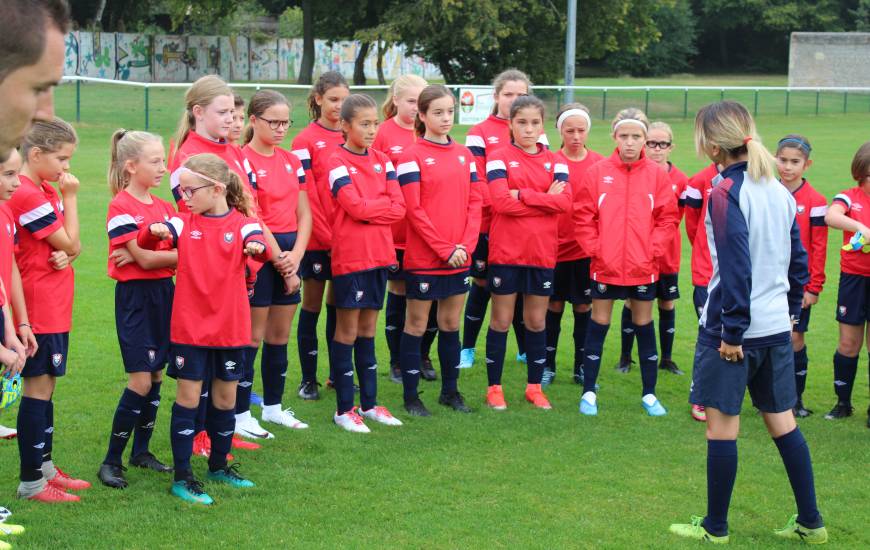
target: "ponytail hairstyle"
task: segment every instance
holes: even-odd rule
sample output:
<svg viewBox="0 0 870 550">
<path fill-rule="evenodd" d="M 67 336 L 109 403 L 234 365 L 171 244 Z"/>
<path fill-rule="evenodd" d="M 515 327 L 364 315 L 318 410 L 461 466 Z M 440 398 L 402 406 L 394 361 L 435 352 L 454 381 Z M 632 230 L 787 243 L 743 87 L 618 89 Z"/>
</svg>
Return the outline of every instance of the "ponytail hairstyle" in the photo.
<svg viewBox="0 0 870 550">
<path fill-rule="evenodd" d="M 142 153 L 143 147 L 148 143 L 155 142 L 162 142 L 160 137 L 152 133 L 141 131 L 131 131 L 120 129 L 115 131 L 111 138 L 110 151 L 110 162 L 108 170 L 108 182 L 111 193 L 115 196 L 129 185 L 129 175 L 126 169 L 126 162 L 135 161 Z"/>
<path fill-rule="evenodd" d="M 382 106 L 382 111 L 385 120 L 397 115 L 397 108 L 394 103 L 394 99 L 402 97 L 409 88 L 423 88 L 427 86 L 427 81 L 419 76 L 411 74 L 406 74 L 398 76 L 391 84 L 385 100 Z"/>
<path fill-rule="evenodd" d="M 494 79 L 492 83 L 495 95 L 498 95 L 502 90 L 507 82 L 514 81 L 523 82 L 527 88 L 527 94 L 531 94 L 532 90 L 532 84 L 526 73 L 514 68 L 510 68 L 498 74 Z M 492 114 L 497 115 L 498 113 L 497 101 L 493 106 Z"/>
<path fill-rule="evenodd" d="M 180 119 L 175 138 L 176 145 L 179 149 L 195 126 L 195 118 L 193 112 L 193 106 L 207 107 L 216 97 L 227 96 L 235 97 L 235 95 L 227 84 L 220 78 L 214 75 L 208 75 L 200 78 L 194 82 L 185 94 L 185 109 Z"/>
<path fill-rule="evenodd" d="M 355 117 L 358 111 L 364 109 L 369 108 L 377 110 L 377 105 L 374 99 L 370 96 L 366 94 L 351 94 L 343 101 L 340 116 L 341 120 L 350 124 Z"/>
<path fill-rule="evenodd" d="M 68 123 L 59 117 L 55 117 L 51 120 L 47 121 L 35 121 L 23 140 L 20 149 L 21 154 L 25 163 L 28 161 L 29 154 L 32 149 L 37 148 L 44 152 L 51 153 L 59 151 L 64 145 L 71 144 L 75 145 L 79 142 L 74 128 Z"/>
<path fill-rule="evenodd" d="M 861 145 L 854 155 L 851 166 L 851 173 L 854 180 L 860 185 L 870 174 L 870 140 Z"/>
<path fill-rule="evenodd" d="M 252 96 L 248 105 L 247 112 L 248 123 L 243 136 L 243 140 L 244 144 L 248 144 L 253 139 L 254 133 L 254 129 L 249 120 L 251 116 L 259 118 L 271 107 L 275 105 L 285 105 L 289 108 L 290 104 L 284 95 L 276 91 L 268 89 L 264 89 L 258 91 Z"/>
<path fill-rule="evenodd" d="M 790 148 L 797 149 L 805 159 L 803 160 L 808 160 L 812 151 L 812 147 L 809 141 L 805 136 L 798 134 L 788 134 L 778 142 L 776 152 L 777 156 L 783 149 Z"/>
<path fill-rule="evenodd" d="M 321 116 L 321 107 L 317 104 L 316 97 L 325 95 L 328 90 L 335 87 L 340 87 L 349 88 L 347 81 L 338 71 L 328 71 L 321 74 L 313 86 L 310 92 L 307 100 L 310 114 L 313 121 L 319 120 Z"/>
<path fill-rule="evenodd" d="M 748 158 L 747 165 L 747 172 L 754 181 L 773 180 L 776 171 L 774 158 L 761 142 L 751 115 L 743 105 L 734 101 L 727 100 L 707 105 L 697 112 L 695 123 L 695 145 L 697 153 L 705 155 L 718 164 L 723 164 L 728 157 L 734 158 L 745 154 Z M 718 154 L 714 155 L 713 150 L 714 146 L 719 148 Z"/>
<path fill-rule="evenodd" d="M 192 155 L 183 163 L 186 168 L 214 180 L 225 183 L 225 191 L 227 203 L 230 208 L 234 208 L 246 216 L 254 216 L 251 200 L 243 185 L 242 181 L 239 175 L 231 169 L 225 161 L 216 155 L 209 153 Z"/>
<path fill-rule="evenodd" d="M 644 128 L 644 135 L 646 135 L 650 127 L 650 123 L 647 117 L 643 111 L 637 108 L 630 107 L 619 111 L 612 121 L 611 126 L 611 131 L 613 135 L 618 127 L 625 121 L 629 121 L 637 123 Z"/>
<path fill-rule="evenodd" d="M 432 102 L 443 97 L 450 97 L 454 99 L 455 106 L 455 98 L 452 92 L 444 85 L 438 84 L 436 85 L 428 85 L 422 90 L 418 99 L 418 111 L 415 117 L 414 127 L 416 134 L 420 137 L 425 135 L 426 128 L 424 123 L 420 117 L 421 113 L 426 114 Z"/>
</svg>

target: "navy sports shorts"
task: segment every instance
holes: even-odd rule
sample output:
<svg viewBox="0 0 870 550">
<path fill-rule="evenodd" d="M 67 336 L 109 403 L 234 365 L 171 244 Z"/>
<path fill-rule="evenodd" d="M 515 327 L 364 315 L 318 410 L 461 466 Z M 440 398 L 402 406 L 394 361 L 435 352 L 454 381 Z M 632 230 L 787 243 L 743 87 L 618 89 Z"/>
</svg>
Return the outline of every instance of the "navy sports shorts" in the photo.
<svg viewBox="0 0 870 550">
<path fill-rule="evenodd" d="M 333 277 L 332 283 L 335 302 L 335 307 L 347 309 L 382 309 L 386 290 L 387 274 L 388 268 L 377 268 L 364 271 L 351 273 Z"/>
<path fill-rule="evenodd" d="M 166 374 L 172 378 L 198 381 L 205 381 L 215 378 L 225 381 L 234 381 L 241 380 L 244 376 L 244 356 L 245 348 L 216 348 L 202 347 L 179 344 L 171 344 L 169 366 Z"/>
<path fill-rule="evenodd" d="M 693 304 L 695 308 L 696 313 L 699 319 L 702 313 L 708 297 L 708 291 L 706 286 L 694 286 L 693 295 Z"/>
<path fill-rule="evenodd" d="M 477 244 L 471 258 L 472 260 L 470 268 L 470 276 L 474 278 L 483 279 L 487 279 L 488 271 L 488 254 L 489 250 L 488 237 L 488 233 L 480 233 Z"/>
<path fill-rule="evenodd" d="M 409 299 L 433 301 L 445 299 L 449 297 L 466 293 L 468 289 L 467 279 L 468 275 L 468 271 L 445 275 L 406 273 L 406 297 Z"/>
<path fill-rule="evenodd" d="M 841 323 L 860 326 L 870 321 L 870 275 L 866 276 L 850 274 L 841 272 L 839 283 L 836 320 Z"/>
<path fill-rule="evenodd" d="M 793 332 L 804 333 L 808 332 L 808 326 L 810 319 L 811 310 L 811 306 L 806 308 L 802 308 L 798 322 L 793 326 Z"/>
<path fill-rule="evenodd" d="M 300 264 L 298 274 L 303 279 L 313 279 L 319 281 L 327 281 L 332 279 L 331 266 L 331 257 L 329 251 L 321 250 L 315 251 L 306 251 Z"/>
<path fill-rule="evenodd" d="M 550 297 L 553 293 L 554 269 L 520 266 L 490 265 L 488 269 L 488 288 L 492 294 L 505 295 L 516 293 Z"/>
<path fill-rule="evenodd" d="M 289 295 L 286 292 L 284 281 L 271 262 L 266 262 L 257 273 L 253 296 L 249 300 L 251 307 L 267 307 L 273 305 L 293 305 L 301 302 L 301 295 L 299 291 Z M 295 244 L 297 235 L 294 231 L 286 233 L 275 233 L 274 236 L 282 251 L 290 251 Z"/>
<path fill-rule="evenodd" d="M 170 326 L 174 287 L 172 278 L 147 279 L 118 282 L 115 288 L 115 312 L 116 330 L 125 372 L 155 372 L 163 369 L 167 363 L 170 341 Z"/>
<path fill-rule="evenodd" d="M 630 299 L 644 301 L 651 301 L 655 299 L 656 295 L 656 283 L 644 285 L 629 286 L 615 285 L 592 281 L 591 284 L 591 298 L 594 300 L 623 300 Z"/>
<path fill-rule="evenodd" d="M 557 263 L 554 272 L 554 287 L 551 301 L 568 302 L 575 305 L 591 303 L 590 270 L 591 258 L 581 258 L 581 259 L 566 261 Z"/>
<path fill-rule="evenodd" d="M 403 267 L 403 262 L 405 250 L 403 249 L 395 249 L 397 264 L 388 267 L 387 270 L 388 280 L 397 280 L 402 281 L 406 279 L 406 274 Z"/>
<path fill-rule="evenodd" d="M 33 358 L 27 357 L 21 374 L 24 378 L 40 376 L 47 374 L 54 377 L 60 377 L 65 376 L 69 343 L 69 332 L 65 333 L 54 333 L 34 334 L 39 348 Z"/>
<path fill-rule="evenodd" d="M 753 405 L 762 412 L 775 413 L 787 411 L 796 404 L 796 393 L 793 358 L 794 354 L 791 342 L 757 349 L 744 349 L 744 359 L 739 362 L 730 362 L 721 358 L 717 349 L 697 343 L 694 361 L 692 382 L 690 390 L 689 403 L 717 409 L 728 415 L 738 415 L 741 410 L 745 393 L 748 388 Z"/>
<path fill-rule="evenodd" d="M 661 301 L 672 301 L 678 299 L 680 296 L 678 281 L 679 273 L 667 274 L 661 273 L 656 284 L 656 298 Z"/>
</svg>

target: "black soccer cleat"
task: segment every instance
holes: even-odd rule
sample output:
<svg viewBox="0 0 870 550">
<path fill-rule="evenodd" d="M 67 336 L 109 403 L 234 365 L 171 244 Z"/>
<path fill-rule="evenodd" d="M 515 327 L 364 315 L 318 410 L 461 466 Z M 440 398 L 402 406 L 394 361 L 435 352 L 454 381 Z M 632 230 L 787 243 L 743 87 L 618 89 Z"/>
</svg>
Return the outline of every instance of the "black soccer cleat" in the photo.
<svg viewBox="0 0 870 550">
<path fill-rule="evenodd" d="M 625 374 L 630 373 L 631 367 L 634 362 L 631 357 L 621 356 L 619 362 L 615 368 L 616 371 Z"/>
<path fill-rule="evenodd" d="M 401 384 L 402 382 L 402 371 L 398 363 L 394 364 L 391 364 L 390 369 L 390 382 Z"/>
<path fill-rule="evenodd" d="M 471 413 L 472 411 L 465 403 L 462 394 L 457 391 L 450 393 L 441 393 L 438 400 L 439 404 L 450 407 L 455 411 L 465 413 Z"/>
<path fill-rule="evenodd" d="M 128 483 L 124 476 L 123 472 L 127 469 L 120 465 L 102 463 L 98 472 L 98 477 L 104 486 L 119 489 L 123 489 L 128 487 Z"/>
<path fill-rule="evenodd" d="M 853 412 L 853 408 L 850 403 L 845 403 L 841 401 L 837 401 L 839 402 L 825 415 L 825 419 L 832 420 L 840 419 L 845 418 L 851 416 Z"/>
<path fill-rule="evenodd" d="M 429 411 L 418 397 L 417 397 L 410 400 L 406 400 L 404 404 L 405 409 L 411 416 L 424 417 L 428 417 L 432 415 Z"/>
<path fill-rule="evenodd" d="M 150 452 L 146 451 L 134 457 L 131 457 L 129 464 L 136 467 L 152 470 L 159 473 L 168 473 L 173 471 L 173 468 L 164 464 L 160 461 Z"/>
<path fill-rule="evenodd" d="M 315 380 L 313 381 L 302 381 L 299 386 L 298 391 L 298 396 L 304 400 L 320 400 L 319 388 L 320 384 Z"/>
<path fill-rule="evenodd" d="M 808 417 L 813 414 L 813 410 L 806 409 L 801 399 L 798 399 L 793 409 L 794 416 L 797 418 L 804 418 Z"/>
<path fill-rule="evenodd" d="M 683 371 L 670 359 L 662 359 L 659 365 L 659 369 L 664 370 L 676 375 L 684 375 L 684 371 Z"/>
<path fill-rule="evenodd" d="M 431 360 L 427 357 L 421 361 L 421 376 L 424 380 L 429 381 L 433 381 L 437 380 L 437 373 L 432 364 Z"/>
</svg>

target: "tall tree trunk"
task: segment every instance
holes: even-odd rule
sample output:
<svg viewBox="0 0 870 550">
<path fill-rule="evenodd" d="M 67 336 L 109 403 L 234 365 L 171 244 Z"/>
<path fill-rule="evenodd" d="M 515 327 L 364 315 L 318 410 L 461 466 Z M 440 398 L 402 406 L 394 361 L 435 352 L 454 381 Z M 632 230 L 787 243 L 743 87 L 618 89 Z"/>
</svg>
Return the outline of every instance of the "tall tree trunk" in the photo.
<svg viewBox="0 0 870 550">
<path fill-rule="evenodd" d="M 313 4 L 312 0 L 302 0 L 303 18 L 303 53 L 297 83 L 300 84 L 311 84 L 313 79 L 314 57 L 315 54 L 314 49 Z"/>
<path fill-rule="evenodd" d="M 106 5 L 106 0 L 100 0 L 97 4 L 92 25 L 96 28 L 102 28 L 101 22 Z"/>
<path fill-rule="evenodd" d="M 379 85 L 386 85 L 386 81 L 383 68 L 384 57 L 387 47 L 386 43 L 378 38 L 377 45 L 378 49 L 377 58 L 377 77 Z"/>
<path fill-rule="evenodd" d="M 354 65 L 353 82 L 356 85 L 366 85 L 365 66 L 365 60 L 368 54 L 371 44 L 369 41 L 365 41 L 360 44 L 360 48 L 357 54 Z"/>
</svg>

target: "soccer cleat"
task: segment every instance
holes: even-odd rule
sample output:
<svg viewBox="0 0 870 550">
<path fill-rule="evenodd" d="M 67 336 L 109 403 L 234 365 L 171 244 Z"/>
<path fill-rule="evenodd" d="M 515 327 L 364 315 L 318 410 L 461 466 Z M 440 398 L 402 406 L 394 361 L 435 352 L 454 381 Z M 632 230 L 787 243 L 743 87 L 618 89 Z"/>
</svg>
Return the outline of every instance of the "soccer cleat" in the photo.
<svg viewBox="0 0 870 550">
<path fill-rule="evenodd" d="M 212 498 L 204 492 L 202 483 L 194 478 L 191 477 L 184 480 L 173 482 L 170 493 L 185 501 L 196 504 L 210 505 L 214 502 Z"/>
<path fill-rule="evenodd" d="M 438 400 L 439 404 L 450 407 L 455 411 L 465 413 L 471 413 L 472 411 L 465 403 L 462 395 L 457 391 L 450 393 L 441 393 Z"/>
<path fill-rule="evenodd" d="M 256 418 L 251 415 L 250 411 L 246 412 L 236 416 L 235 429 L 235 434 L 244 437 L 254 439 L 273 439 L 274 435 L 266 429 L 262 428 Z M 260 448 L 258 445 L 252 448 Z M 248 448 L 246 447 L 237 447 L 240 448 Z"/>
<path fill-rule="evenodd" d="M 584 382 L 584 376 L 582 368 L 582 364 L 580 365 L 575 365 L 574 369 L 573 378 L 573 382 L 578 385 L 582 385 Z"/>
<path fill-rule="evenodd" d="M 361 416 L 356 413 L 356 407 L 351 410 L 341 415 L 335 413 L 333 419 L 335 424 L 348 431 L 356 433 L 370 433 L 370 429 L 365 425 Z"/>
<path fill-rule="evenodd" d="M 826 528 L 823 526 L 813 529 L 805 527 L 797 523 L 797 514 L 793 514 L 784 528 L 774 530 L 774 534 L 780 537 L 787 539 L 801 541 L 810 544 L 823 544 L 827 542 L 828 538 Z"/>
<path fill-rule="evenodd" d="M 432 364 L 431 359 L 427 357 L 421 360 L 421 376 L 424 380 L 429 381 L 433 381 L 437 380 L 437 373 Z"/>
<path fill-rule="evenodd" d="M 472 368 L 475 360 L 476 351 L 475 348 L 463 348 L 460 353 L 460 361 L 458 367 L 460 369 L 465 369 Z"/>
<path fill-rule="evenodd" d="M 295 429 L 307 429 L 309 425 L 297 419 L 292 409 L 288 408 L 282 410 L 280 404 L 272 406 L 264 406 L 262 410 L 262 421 L 269 422 Z"/>
<path fill-rule="evenodd" d="M 147 451 L 130 458 L 129 465 L 137 467 L 152 470 L 159 473 L 168 473 L 173 471 L 173 468 L 159 461 L 151 452 Z"/>
<path fill-rule="evenodd" d="M 128 483 L 124 476 L 123 472 L 127 469 L 120 465 L 102 463 L 98 472 L 98 477 L 102 484 L 108 487 L 122 489 L 127 487 Z"/>
<path fill-rule="evenodd" d="M 541 389 L 541 384 L 527 384 L 525 395 L 526 400 L 531 403 L 536 407 L 541 409 L 548 410 L 552 409 L 552 406 L 546 396 Z"/>
<path fill-rule="evenodd" d="M 368 419 L 373 420 L 379 423 L 390 426 L 401 426 L 402 422 L 391 414 L 385 406 L 376 406 L 368 410 L 361 410 L 361 416 Z"/>
<path fill-rule="evenodd" d="M 27 499 L 46 503 L 69 502 L 76 502 L 80 501 L 80 497 L 76 495 L 67 492 L 55 484 L 50 483 L 46 483 L 43 489 L 38 493 L 27 498 Z"/>
<path fill-rule="evenodd" d="M 91 487 L 91 483 L 87 481 L 73 478 L 68 475 L 59 468 L 55 466 L 56 474 L 52 479 L 48 480 L 48 483 L 57 486 L 63 490 L 74 491 L 84 490 Z"/>
<path fill-rule="evenodd" d="M 706 414 L 705 406 L 693 404 L 691 407 L 691 415 L 694 420 L 701 422 L 706 422 L 707 419 Z"/>
<path fill-rule="evenodd" d="M 304 400 L 320 400 L 319 388 L 320 384 L 316 381 L 301 381 L 298 391 L 298 396 Z"/>
<path fill-rule="evenodd" d="M 402 382 L 402 371 L 398 363 L 394 364 L 391 364 L 390 369 L 390 382 L 401 384 Z"/>
<path fill-rule="evenodd" d="M 519 363 L 524 364 L 528 363 L 527 362 L 527 357 L 525 353 L 517 353 L 516 359 Z"/>
<path fill-rule="evenodd" d="M 647 394 L 642 400 L 642 405 L 649 416 L 657 417 L 658 416 L 664 416 L 667 414 L 667 410 L 663 406 L 659 400 L 652 394 Z"/>
<path fill-rule="evenodd" d="M 840 419 L 852 416 L 853 408 L 850 403 L 846 403 L 841 401 L 837 401 L 839 402 L 825 415 L 825 419 L 832 420 Z"/>
<path fill-rule="evenodd" d="M 552 384 L 555 379 L 556 373 L 553 369 L 545 368 L 543 371 L 541 386 L 548 386 Z"/>
<path fill-rule="evenodd" d="M 246 441 L 235 435 L 233 435 L 231 442 L 231 447 L 233 448 L 247 450 L 257 450 L 262 447 L 258 444 L 250 441 Z"/>
<path fill-rule="evenodd" d="M 690 524 L 670 524 L 669 531 L 679 536 L 712 543 L 717 544 L 727 544 L 729 541 L 729 535 L 717 536 L 709 533 L 702 524 L 704 518 L 697 516 L 692 516 Z"/>
<path fill-rule="evenodd" d="M 15 524 L 9 524 L 4 522 L 0 522 L 0 536 L 19 535 L 25 533 L 25 529 L 23 526 Z"/>
<path fill-rule="evenodd" d="M 598 412 L 597 401 L 597 397 L 595 393 L 591 392 L 586 392 L 581 397 L 579 408 L 580 413 L 587 416 L 597 416 Z"/>
<path fill-rule="evenodd" d="M 664 370 L 676 375 L 684 375 L 684 371 L 678 368 L 678 367 L 672 360 L 668 359 L 662 359 L 659 365 L 659 370 Z"/>
<path fill-rule="evenodd" d="M 797 418 L 804 418 L 808 417 L 813 414 L 813 411 L 806 408 L 803 404 L 801 399 L 798 400 L 793 409 L 794 416 Z"/>
<path fill-rule="evenodd" d="M 239 465 L 238 463 L 234 463 L 216 471 L 209 470 L 206 477 L 211 481 L 223 483 L 235 488 L 250 488 L 256 486 L 253 482 L 245 478 L 238 473 Z"/>
<path fill-rule="evenodd" d="M 17 430 L 15 429 L 0 425 L 0 439 L 14 439 L 17 435 Z"/>
<path fill-rule="evenodd" d="M 630 357 L 622 356 L 621 357 L 615 369 L 618 372 L 625 374 L 629 373 L 634 362 Z"/>
<path fill-rule="evenodd" d="M 506 410 L 507 406 L 506 402 L 504 398 L 503 390 L 501 385 L 492 385 L 487 388 L 486 405 L 495 410 Z"/>
<path fill-rule="evenodd" d="M 430 412 L 425 406 L 418 396 L 413 399 L 404 401 L 404 407 L 408 414 L 412 416 L 423 417 L 427 417 L 432 416 Z"/>
</svg>

